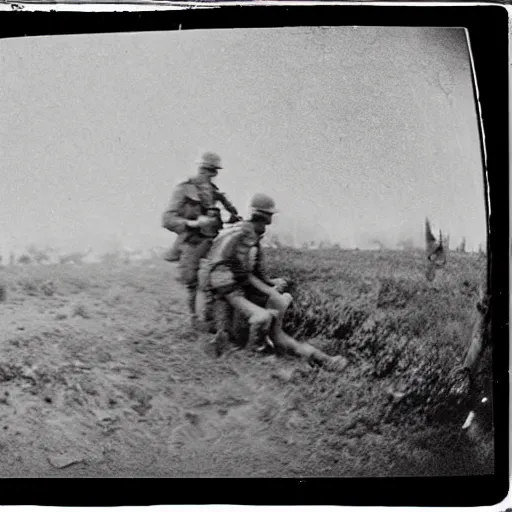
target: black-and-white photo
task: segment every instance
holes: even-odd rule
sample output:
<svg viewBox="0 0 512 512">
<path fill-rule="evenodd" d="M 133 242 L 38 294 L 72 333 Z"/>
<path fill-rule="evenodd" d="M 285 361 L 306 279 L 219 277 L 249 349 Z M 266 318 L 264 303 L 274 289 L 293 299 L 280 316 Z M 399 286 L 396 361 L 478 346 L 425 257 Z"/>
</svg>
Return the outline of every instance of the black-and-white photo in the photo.
<svg viewBox="0 0 512 512">
<path fill-rule="evenodd" d="M 487 207 L 480 125 L 468 36 L 464 28 L 316 26 L 304 27 L 209 29 L 23 37 L 0 40 L 0 151 L 3 171 L 0 192 L 0 426 L 0 477 L 342 477 L 483 475 L 494 473 L 492 370 L 489 346 Z"/>
</svg>

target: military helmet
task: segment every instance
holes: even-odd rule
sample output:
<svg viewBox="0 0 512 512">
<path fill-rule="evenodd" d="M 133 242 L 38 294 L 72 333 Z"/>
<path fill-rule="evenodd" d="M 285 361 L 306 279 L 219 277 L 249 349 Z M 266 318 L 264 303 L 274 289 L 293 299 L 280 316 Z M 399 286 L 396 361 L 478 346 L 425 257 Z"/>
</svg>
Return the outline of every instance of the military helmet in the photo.
<svg viewBox="0 0 512 512">
<path fill-rule="evenodd" d="M 211 152 L 204 152 L 199 158 L 196 162 L 199 166 L 212 169 L 222 169 L 220 156 L 215 153 Z"/>
<path fill-rule="evenodd" d="M 277 213 L 274 200 L 269 196 L 265 194 L 258 193 L 254 195 L 251 201 L 250 206 L 251 209 L 254 213 L 261 212 L 271 215 Z"/>
</svg>

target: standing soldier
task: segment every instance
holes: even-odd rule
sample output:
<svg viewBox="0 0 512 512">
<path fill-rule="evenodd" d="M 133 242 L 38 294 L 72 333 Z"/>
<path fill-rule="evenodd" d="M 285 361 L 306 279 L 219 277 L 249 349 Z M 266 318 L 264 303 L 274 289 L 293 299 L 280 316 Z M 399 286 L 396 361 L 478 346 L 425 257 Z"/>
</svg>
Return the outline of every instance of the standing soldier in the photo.
<svg viewBox="0 0 512 512">
<path fill-rule="evenodd" d="M 215 297 L 218 329 L 213 345 L 218 355 L 225 344 L 231 337 L 234 313 L 239 314 L 247 320 L 249 325 L 248 347 L 259 352 L 269 342 L 282 352 L 289 352 L 334 369 L 342 368 L 347 362 L 340 356 L 331 357 L 307 343 L 300 343 L 284 333 L 282 329 L 282 322 L 284 315 L 292 300 L 291 295 L 281 293 L 287 282 L 282 279 L 269 279 L 264 271 L 260 241 L 266 230 L 266 226 L 271 224 L 272 218 L 276 211 L 273 199 L 263 194 L 257 194 L 252 198 L 250 218 L 226 229 L 217 236 L 201 270 L 201 286 L 210 290 Z"/>
<path fill-rule="evenodd" d="M 217 202 L 221 202 L 224 207 L 231 215 L 229 222 L 239 221 L 238 213 L 236 209 L 212 181 L 222 167 L 220 158 L 216 153 L 206 152 L 200 157 L 198 172 L 196 176 L 178 185 L 175 190 L 169 205 L 163 216 L 163 227 L 177 234 L 178 238 L 170 252 L 165 258 L 169 261 L 180 261 L 180 279 L 187 289 L 187 300 L 193 328 L 197 326 L 196 303 L 198 282 L 197 277 L 200 260 L 207 254 L 213 240 L 223 226 L 220 211 L 216 206 Z M 211 304 L 206 304 L 205 321 L 211 321 Z"/>
</svg>

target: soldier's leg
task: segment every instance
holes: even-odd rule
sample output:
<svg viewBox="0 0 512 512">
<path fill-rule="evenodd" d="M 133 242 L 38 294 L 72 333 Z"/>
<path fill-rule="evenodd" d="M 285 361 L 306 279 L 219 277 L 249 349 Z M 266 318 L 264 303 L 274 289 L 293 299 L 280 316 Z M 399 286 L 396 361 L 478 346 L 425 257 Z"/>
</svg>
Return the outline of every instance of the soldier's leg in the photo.
<svg viewBox="0 0 512 512">
<path fill-rule="evenodd" d="M 254 303 L 247 299 L 244 288 L 239 286 L 235 277 L 228 265 L 219 265 L 210 273 L 210 284 L 213 291 L 217 297 L 220 297 L 228 303 L 233 309 L 233 316 L 240 315 L 248 320 L 249 327 L 248 340 L 247 345 L 252 348 L 258 346 L 261 340 L 264 340 L 269 331 L 273 320 L 277 312 L 272 312 Z"/>
<path fill-rule="evenodd" d="M 215 297 L 212 291 L 208 288 L 203 290 L 203 309 L 204 321 L 206 325 L 207 330 L 213 335 L 217 330 L 215 318 Z M 211 247 L 211 242 L 203 247 L 200 253 L 200 259 L 199 264 L 207 258 L 209 250 Z"/>
<path fill-rule="evenodd" d="M 268 296 L 268 301 L 266 307 L 270 309 L 274 309 L 278 311 L 278 315 L 275 324 L 276 328 L 281 328 L 284 316 L 289 307 L 293 301 L 292 296 L 288 293 L 284 293 L 282 294 L 272 289 Z"/>
<path fill-rule="evenodd" d="M 207 329 L 213 334 L 215 331 L 215 325 L 213 308 L 214 304 L 214 299 L 210 290 L 203 290 L 202 298 L 203 300 L 203 314 Z M 205 239 L 198 246 L 194 254 L 194 263 L 196 282 L 199 283 L 199 273 L 201 266 L 201 262 L 206 259 L 212 244 L 212 239 Z"/>
<path fill-rule="evenodd" d="M 214 335 L 217 331 L 215 319 L 215 299 L 211 291 L 203 289 L 200 284 L 199 286 L 197 296 L 196 309 L 197 307 L 197 314 L 201 321 L 202 329 Z"/>
<path fill-rule="evenodd" d="M 271 311 L 261 307 L 248 300 L 239 290 L 226 295 L 225 299 L 233 309 L 242 314 L 248 320 L 249 326 L 249 336 L 247 346 L 251 349 L 255 349 L 269 333 L 272 323 L 276 316 L 277 312 Z"/>
<path fill-rule="evenodd" d="M 215 297 L 215 301 L 213 305 L 213 315 L 216 328 L 215 337 L 207 344 L 206 351 L 212 355 L 218 357 L 226 350 L 230 343 L 232 338 L 232 331 L 233 309 L 227 301 L 219 297 Z"/>
<path fill-rule="evenodd" d="M 271 340 L 278 349 L 285 353 L 289 353 L 307 360 L 312 363 L 320 365 L 327 369 L 336 371 L 344 369 L 348 363 L 342 355 L 334 356 L 330 356 L 319 349 L 306 342 L 299 342 L 284 332 L 280 326 L 274 325 L 271 331 Z"/>
<path fill-rule="evenodd" d="M 182 256 L 180 260 L 180 276 L 181 282 L 185 285 L 187 293 L 187 308 L 190 316 L 192 327 L 195 328 L 198 326 L 198 321 L 196 309 L 196 305 L 198 286 L 198 274 L 200 258 L 199 257 L 200 246 L 196 246 L 185 244 L 182 247 Z"/>
<path fill-rule="evenodd" d="M 273 312 L 274 318 L 270 331 L 265 344 L 261 345 L 260 350 L 262 351 L 269 348 L 275 348 L 275 344 L 272 340 L 276 338 L 275 333 L 282 329 L 282 325 L 285 313 L 292 302 L 292 298 L 290 294 L 281 294 L 261 281 L 261 287 L 257 288 L 251 285 L 244 288 L 246 298 L 257 305 Z"/>
<path fill-rule="evenodd" d="M 198 317 L 196 311 L 197 287 L 188 284 L 186 285 L 187 295 L 187 308 L 189 316 L 191 327 L 195 329 L 199 328 L 199 324 Z"/>
<path fill-rule="evenodd" d="M 343 369 L 346 365 L 346 360 L 341 356 L 330 356 L 309 344 L 304 342 L 299 342 L 284 332 L 282 328 L 282 323 L 285 314 L 293 299 L 289 293 L 281 294 L 258 279 L 251 277 L 250 282 L 259 292 L 264 293 L 268 296 L 266 307 L 276 312 L 275 318 L 271 327 L 270 333 L 270 337 L 275 346 L 282 351 L 286 353 L 290 353 L 308 360 L 317 364 L 323 365 L 329 369 L 338 370 Z"/>
</svg>

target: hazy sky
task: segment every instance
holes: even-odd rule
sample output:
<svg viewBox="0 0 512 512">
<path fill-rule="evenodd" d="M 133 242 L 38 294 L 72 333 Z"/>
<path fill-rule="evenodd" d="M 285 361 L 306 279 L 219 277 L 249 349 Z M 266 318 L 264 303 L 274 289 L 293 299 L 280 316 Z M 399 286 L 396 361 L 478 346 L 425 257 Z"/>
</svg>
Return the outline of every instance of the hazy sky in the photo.
<svg viewBox="0 0 512 512">
<path fill-rule="evenodd" d="M 196 173 L 194 161 L 201 150 L 218 151 L 225 167 L 216 181 L 244 214 L 251 194 L 262 191 L 273 195 L 282 213 L 276 219 L 276 229 L 293 230 L 299 238 L 329 238 L 348 246 L 363 245 L 374 236 L 390 243 L 409 236 L 421 241 L 424 219 L 428 215 L 435 228 L 450 234 L 452 245 L 466 235 L 470 249 L 486 239 L 480 147 L 464 30 L 400 28 L 303 28 L 197 31 L 41 37 L 0 40 L 0 142 L 2 178 L 0 193 L 0 244 L 11 247 L 48 243 L 69 249 L 93 246 L 102 249 L 117 240 L 134 247 L 171 243 L 172 235 L 160 227 L 161 216 L 176 183 Z"/>
</svg>

